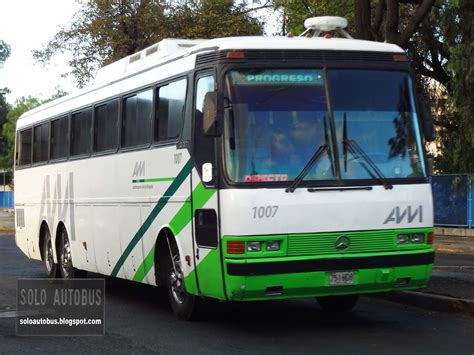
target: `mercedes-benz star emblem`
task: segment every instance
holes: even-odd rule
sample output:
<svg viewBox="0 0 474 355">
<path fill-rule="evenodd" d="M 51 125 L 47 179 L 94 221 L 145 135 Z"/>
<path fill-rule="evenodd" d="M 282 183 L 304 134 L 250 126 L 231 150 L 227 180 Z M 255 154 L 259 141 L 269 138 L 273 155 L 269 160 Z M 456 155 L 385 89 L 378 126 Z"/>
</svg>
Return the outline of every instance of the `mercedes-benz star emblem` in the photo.
<svg viewBox="0 0 474 355">
<path fill-rule="evenodd" d="M 341 236 L 336 239 L 335 247 L 336 249 L 337 250 L 342 252 L 347 250 L 350 246 L 350 240 L 348 237 L 344 236 Z"/>
</svg>

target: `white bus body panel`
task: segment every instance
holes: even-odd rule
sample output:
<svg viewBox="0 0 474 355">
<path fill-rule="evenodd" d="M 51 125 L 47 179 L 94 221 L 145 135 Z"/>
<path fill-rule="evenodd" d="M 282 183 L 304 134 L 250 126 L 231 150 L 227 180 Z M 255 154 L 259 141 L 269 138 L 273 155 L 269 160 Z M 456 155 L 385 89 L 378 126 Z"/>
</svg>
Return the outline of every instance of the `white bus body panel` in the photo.
<svg viewBox="0 0 474 355">
<path fill-rule="evenodd" d="M 318 191 L 309 193 L 307 188 L 297 188 L 294 193 L 287 193 L 282 189 L 228 189 L 220 191 L 221 221 L 221 229 L 222 235 L 236 236 L 245 235 L 264 235 L 298 233 L 361 231 L 429 227 L 433 226 L 433 210 L 431 192 L 431 187 L 428 183 L 414 185 L 395 185 L 392 190 L 387 190 L 382 186 L 374 186 L 372 190 Z M 253 208 L 277 206 L 277 210 L 274 216 L 260 218 Z M 409 221 L 408 206 L 413 220 Z"/>
</svg>

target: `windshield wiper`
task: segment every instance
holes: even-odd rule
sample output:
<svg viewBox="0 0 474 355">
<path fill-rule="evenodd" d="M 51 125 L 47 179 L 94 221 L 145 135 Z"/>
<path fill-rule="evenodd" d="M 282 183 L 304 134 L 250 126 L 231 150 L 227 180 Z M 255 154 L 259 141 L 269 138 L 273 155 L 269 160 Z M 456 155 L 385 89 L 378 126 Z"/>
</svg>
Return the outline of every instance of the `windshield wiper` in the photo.
<svg viewBox="0 0 474 355">
<path fill-rule="evenodd" d="M 325 138 L 325 143 L 319 146 L 308 162 L 302 170 L 298 175 L 293 181 L 290 186 L 285 189 L 285 192 L 289 192 L 293 193 L 297 187 L 308 173 L 312 167 L 322 156 L 325 151 L 329 149 L 329 145 L 326 122 L 325 116 L 323 122 L 324 126 Z M 331 161 L 331 169 L 333 167 Z"/>
<path fill-rule="evenodd" d="M 344 168 L 347 173 L 347 157 L 349 152 L 357 159 L 362 158 L 368 165 L 368 166 L 362 163 L 360 163 L 371 177 L 376 179 L 382 183 L 386 190 L 393 189 L 393 185 L 389 183 L 374 161 L 370 158 L 360 145 L 355 141 L 348 138 L 347 119 L 347 115 L 348 114 L 344 113 L 343 130 L 343 142 Z M 372 172 L 368 167 L 372 168 Z"/>
</svg>

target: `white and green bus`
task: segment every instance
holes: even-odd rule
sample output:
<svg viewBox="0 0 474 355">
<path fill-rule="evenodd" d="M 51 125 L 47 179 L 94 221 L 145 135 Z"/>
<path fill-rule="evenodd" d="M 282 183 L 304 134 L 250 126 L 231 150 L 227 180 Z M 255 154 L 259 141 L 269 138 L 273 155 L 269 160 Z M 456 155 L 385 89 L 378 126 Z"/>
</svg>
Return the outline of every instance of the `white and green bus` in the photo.
<svg viewBox="0 0 474 355">
<path fill-rule="evenodd" d="M 359 294 L 425 287 L 430 276 L 433 262 L 433 208 L 423 138 L 432 140 L 431 119 L 414 90 L 409 61 L 402 49 L 395 45 L 343 38 L 308 36 L 317 31 L 317 19 L 303 37 L 247 37 L 206 40 L 166 40 L 103 68 L 92 87 L 46 104 L 24 114 L 17 122 L 15 173 L 16 244 L 29 258 L 43 260 L 49 277 L 82 278 L 88 271 L 168 288 L 172 307 L 178 318 L 194 318 L 204 297 L 233 302 L 304 297 L 316 297 L 324 310 L 352 310 Z"/>
</svg>

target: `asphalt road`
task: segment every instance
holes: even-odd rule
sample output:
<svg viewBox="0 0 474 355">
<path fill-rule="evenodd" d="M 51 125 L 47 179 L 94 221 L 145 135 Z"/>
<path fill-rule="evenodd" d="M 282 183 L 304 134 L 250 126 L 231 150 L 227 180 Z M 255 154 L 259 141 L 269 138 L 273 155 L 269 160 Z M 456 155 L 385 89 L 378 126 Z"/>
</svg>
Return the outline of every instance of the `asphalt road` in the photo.
<svg viewBox="0 0 474 355">
<path fill-rule="evenodd" d="M 353 313 L 347 315 L 331 316 L 322 313 L 314 300 L 308 299 L 238 304 L 209 304 L 209 319 L 201 322 L 185 322 L 176 320 L 170 311 L 165 294 L 156 288 L 116 279 L 106 279 L 106 335 L 99 337 L 16 337 L 15 332 L 15 319 L 1 317 L 15 308 L 16 279 L 24 277 L 35 278 L 44 276 L 42 263 L 30 261 L 15 247 L 12 236 L 0 236 L 0 354 L 24 353 L 154 353 L 299 353 L 372 354 L 412 354 L 444 354 L 449 353 L 474 355 L 474 319 L 460 315 L 425 311 L 420 309 L 371 298 L 363 298 Z M 450 257 L 441 257 L 437 261 L 440 265 L 456 263 Z"/>
</svg>

